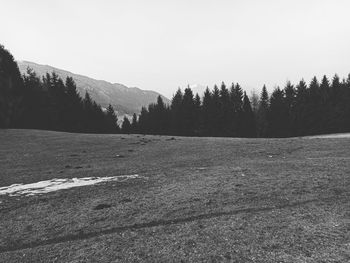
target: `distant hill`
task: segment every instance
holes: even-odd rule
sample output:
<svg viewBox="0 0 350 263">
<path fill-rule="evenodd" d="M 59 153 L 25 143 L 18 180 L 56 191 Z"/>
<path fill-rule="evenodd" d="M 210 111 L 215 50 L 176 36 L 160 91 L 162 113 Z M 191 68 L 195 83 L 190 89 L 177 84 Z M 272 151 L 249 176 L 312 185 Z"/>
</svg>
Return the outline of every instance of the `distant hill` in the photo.
<svg viewBox="0 0 350 263">
<path fill-rule="evenodd" d="M 18 66 L 22 74 L 26 73 L 28 67 L 32 68 L 39 76 L 44 76 L 47 72 L 51 73 L 54 72 L 63 79 L 65 80 L 67 76 L 71 76 L 75 80 L 78 90 L 83 98 L 87 90 L 92 98 L 105 109 L 110 103 L 119 114 L 120 115 L 131 115 L 134 113 L 139 113 L 142 107 L 143 106 L 147 106 L 151 103 L 156 102 L 157 98 L 160 94 L 154 91 L 147 90 L 143 90 L 133 87 L 128 87 L 124 85 L 116 83 L 112 83 L 102 80 L 93 79 L 86 76 L 76 74 L 60 69 L 47 65 L 42 65 L 26 61 L 18 61 Z M 165 103 L 169 103 L 169 101 L 166 97 L 162 96 Z"/>
</svg>

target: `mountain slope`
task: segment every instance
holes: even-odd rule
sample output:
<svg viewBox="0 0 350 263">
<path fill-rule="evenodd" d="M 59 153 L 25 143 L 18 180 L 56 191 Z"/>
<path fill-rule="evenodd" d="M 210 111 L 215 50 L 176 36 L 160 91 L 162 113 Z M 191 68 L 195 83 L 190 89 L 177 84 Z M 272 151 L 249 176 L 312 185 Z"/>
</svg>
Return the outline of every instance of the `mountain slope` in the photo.
<svg viewBox="0 0 350 263">
<path fill-rule="evenodd" d="M 39 76 L 43 76 L 48 72 L 54 72 L 65 81 L 67 76 L 71 76 L 75 80 L 79 93 L 83 98 L 87 90 L 93 99 L 105 109 L 110 103 L 118 113 L 130 115 L 134 113 L 139 113 L 143 105 L 144 106 L 148 106 L 148 104 L 156 102 L 157 98 L 160 94 L 156 92 L 147 90 L 142 90 L 138 88 L 130 88 L 124 85 L 116 83 L 113 84 L 106 81 L 93 79 L 86 76 L 79 75 L 47 65 L 42 65 L 26 61 L 18 61 L 18 66 L 22 74 L 26 73 L 28 67 L 32 68 Z M 169 103 L 168 99 L 162 96 L 164 102 Z"/>
</svg>

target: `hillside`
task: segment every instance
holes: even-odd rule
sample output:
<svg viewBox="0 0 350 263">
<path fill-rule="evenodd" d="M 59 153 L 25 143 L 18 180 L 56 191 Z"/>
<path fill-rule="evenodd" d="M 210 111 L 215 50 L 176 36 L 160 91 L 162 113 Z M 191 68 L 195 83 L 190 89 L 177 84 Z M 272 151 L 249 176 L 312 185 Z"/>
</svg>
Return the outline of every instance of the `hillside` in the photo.
<svg viewBox="0 0 350 263">
<path fill-rule="evenodd" d="M 18 61 L 17 63 L 22 74 L 26 73 L 28 67 L 32 68 L 39 76 L 43 76 L 48 72 L 54 72 L 64 79 L 68 76 L 72 76 L 76 83 L 79 92 L 83 97 L 87 90 L 95 101 L 105 108 L 110 104 L 111 104 L 118 113 L 132 115 L 134 112 L 138 114 L 143 106 L 147 106 L 151 103 L 154 103 L 160 94 L 154 91 L 147 90 L 143 90 L 134 87 L 130 88 L 124 85 L 117 83 L 112 83 L 102 80 L 98 80 L 81 75 L 76 74 L 47 65 L 42 65 L 26 61 Z M 168 99 L 162 96 L 165 102 L 169 103 Z"/>
<path fill-rule="evenodd" d="M 76 134 L 31 130 L 0 130 L 0 168 L 0 262 L 260 262 L 349 262 L 350 166 L 350 139 L 332 135 L 327 138 L 256 139 L 175 137 L 163 136 Z M 40 191 L 44 194 L 19 193 L 13 196 L 3 193 L 11 184 L 27 184 L 45 186 L 42 182 L 48 180 L 56 184 L 71 183 L 77 187 L 56 191 Z M 77 186 L 79 177 L 85 186 Z M 91 180 L 105 181 L 93 185 Z"/>
</svg>

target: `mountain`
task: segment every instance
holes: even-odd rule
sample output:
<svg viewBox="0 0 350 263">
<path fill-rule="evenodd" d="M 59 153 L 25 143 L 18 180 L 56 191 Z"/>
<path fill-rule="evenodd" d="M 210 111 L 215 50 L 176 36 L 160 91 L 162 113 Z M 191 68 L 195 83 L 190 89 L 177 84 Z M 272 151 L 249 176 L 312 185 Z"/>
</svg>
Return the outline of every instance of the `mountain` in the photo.
<svg viewBox="0 0 350 263">
<path fill-rule="evenodd" d="M 65 80 L 67 76 L 71 76 L 75 81 L 79 92 L 82 97 L 84 97 L 87 90 L 93 99 L 105 109 L 110 103 L 118 113 L 120 115 L 131 115 L 134 113 L 140 113 L 142 106 L 147 106 L 151 103 L 156 102 L 158 96 L 161 95 L 165 103 L 171 103 L 168 99 L 155 91 L 143 90 L 133 87 L 128 87 L 124 85 L 116 83 L 111 83 L 106 81 L 93 79 L 86 76 L 76 74 L 60 69 L 47 65 L 42 65 L 26 61 L 17 61 L 21 74 L 26 74 L 28 66 L 36 72 L 38 76 L 43 76 L 47 73 L 55 72 L 60 77 Z"/>
</svg>

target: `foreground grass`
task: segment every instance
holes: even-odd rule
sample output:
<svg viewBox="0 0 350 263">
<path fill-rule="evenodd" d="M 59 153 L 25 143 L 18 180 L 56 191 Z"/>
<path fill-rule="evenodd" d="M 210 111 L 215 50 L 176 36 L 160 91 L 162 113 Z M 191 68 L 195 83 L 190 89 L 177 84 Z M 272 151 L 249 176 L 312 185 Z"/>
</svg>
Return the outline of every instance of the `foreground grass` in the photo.
<svg viewBox="0 0 350 263">
<path fill-rule="evenodd" d="M 350 262 L 350 139 L 343 138 L 304 139 L 300 138 L 284 139 L 183 138 L 179 137 L 128 135 L 89 135 L 23 130 L 0 130 L 0 187 L 16 183 L 28 183 L 57 178 L 138 174 L 147 178 L 74 188 L 31 197 L 18 197 L 0 196 L 0 262 L 128 262 L 132 261 L 187 262 Z"/>
</svg>

